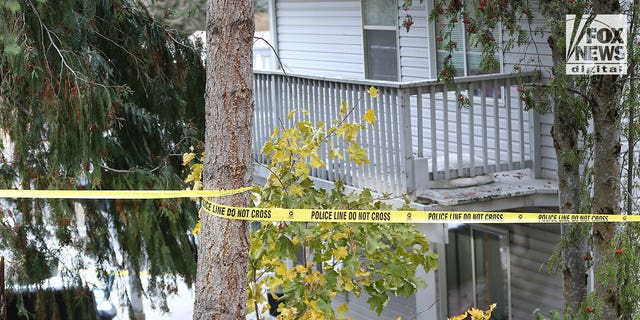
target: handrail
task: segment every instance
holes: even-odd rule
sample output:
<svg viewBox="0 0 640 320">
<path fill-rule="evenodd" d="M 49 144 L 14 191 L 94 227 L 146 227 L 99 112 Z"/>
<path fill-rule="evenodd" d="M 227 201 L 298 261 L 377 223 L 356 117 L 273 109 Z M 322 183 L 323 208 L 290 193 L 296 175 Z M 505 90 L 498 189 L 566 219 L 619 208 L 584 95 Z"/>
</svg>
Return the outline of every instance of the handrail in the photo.
<svg viewBox="0 0 640 320">
<path fill-rule="evenodd" d="M 310 80 L 341 82 L 358 85 L 377 86 L 401 89 L 405 89 L 435 85 L 442 85 L 443 83 L 435 79 L 430 80 L 410 81 L 401 82 L 399 81 L 391 81 L 364 79 L 357 79 L 338 77 L 333 77 L 314 75 L 307 75 L 285 72 L 278 70 L 254 70 L 253 72 L 256 74 L 293 77 Z M 453 84 L 463 84 L 483 81 L 509 79 L 520 78 L 526 79 L 535 76 L 535 71 L 523 71 L 515 73 L 501 73 L 456 77 Z"/>
</svg>

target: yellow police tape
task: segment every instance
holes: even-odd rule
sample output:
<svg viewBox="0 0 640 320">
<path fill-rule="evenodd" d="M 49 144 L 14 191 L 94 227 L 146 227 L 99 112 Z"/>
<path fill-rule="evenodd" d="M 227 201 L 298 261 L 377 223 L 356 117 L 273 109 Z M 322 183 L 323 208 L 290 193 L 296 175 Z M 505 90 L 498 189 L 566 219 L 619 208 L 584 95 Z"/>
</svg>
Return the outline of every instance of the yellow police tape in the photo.
<svg viewBox="0 0 640 320">
<path fill-rule="evenodd" d="M 267 221 L 325 222 L 381 223 L 513 223 L 568 223 L 591 222 L 640 222 L 640 216 L 634 215 L 577 214 L 539 213 L 488 212 L 442 211 L 411 211 L 389 210 L 335 210 L 313 209 L 255 208 L 243 208 L 220 205 L 203 198 L 202 210 L 212 215 L 223 218 L 233 219 Z"/>
<path fill-rule="evenodd" d="M 537 213 L 442 211 L 363 210 L 294 209 L 274 208 L 246 208 L 221 205 L 205 198 L 208 197 L 222 197 L 249 191 L 254 187 L 246 187 L 230 190 L 176 190 L 170 191 L 150 190 L 131 190 L 127 191 L 115 190 L 0 190 L 0 198 L 97 199 L 150 199 L 189 198 L 202 197 L 202 211 L 220 218 L 262 221 L 332 222 L 375 223 L 569 223 L 592 222 L 640 222 L 640 215 L 581 214 Z"/>
<path fill-rule="evenodd" d="M 0 198 L 37 198 L 60 199 L 156 199 L 179 198 L 212 197 L 219 197 L 237 194 L 250 190 L 254 187 L 244 187 L 242 188 L 227 190 L 9 190 L 5 189 L 0 191 Z"/>
</svg>

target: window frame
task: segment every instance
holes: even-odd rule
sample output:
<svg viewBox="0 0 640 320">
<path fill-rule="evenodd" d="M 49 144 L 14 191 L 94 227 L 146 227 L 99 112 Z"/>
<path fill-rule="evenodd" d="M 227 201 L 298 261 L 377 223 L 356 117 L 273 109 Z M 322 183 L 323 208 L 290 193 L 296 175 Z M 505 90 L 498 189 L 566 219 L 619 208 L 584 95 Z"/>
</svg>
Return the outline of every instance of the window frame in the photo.
<svg viewBox="0 0 640 320">
<path fill-rule="evenodd" d="M 382 80 L 385 81 L 392 81 L 396 82 L 400 81 L 401 77 L 399 34 L 399 22 L 398 24 L 399 11 L 398 2 L 395 0 L 386 0 L 394 3 L 394 9 L 393 13 L 395 25 L 391 26 L 371 25 L 366 24 L 365 6 L 364 2 L 368 0 L 360 0 L 361 24 L 362 28 L 364 71 L 365 79 L 372 80 L 380 80 L 371 78 L 370 63 L 369 58 L 367 31 L 388 31 L 392 32 L 395 40 L 395 48 L 396 58 L 395 56 L 396 65 L 395 80 Z"/>
</svg>

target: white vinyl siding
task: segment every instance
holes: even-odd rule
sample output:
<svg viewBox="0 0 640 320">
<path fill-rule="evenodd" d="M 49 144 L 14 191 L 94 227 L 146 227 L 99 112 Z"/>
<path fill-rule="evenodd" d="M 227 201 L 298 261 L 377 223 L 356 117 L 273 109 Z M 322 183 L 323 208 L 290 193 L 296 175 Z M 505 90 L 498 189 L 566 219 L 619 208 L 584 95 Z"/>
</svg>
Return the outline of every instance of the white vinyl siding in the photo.
<svg viewBox="0 0 640 320">
<path fill-rule="evenodd" d="M 364 67 L 362 23 L 360 0 L 315 1 L 311 0 L 277 0 L 276 5 L 277 33 L 279 54 L 285 71 L 295 73 L 312 75 L 358 79 L 364 79 Z"/>
<path fill-rule="evenodd" d="M 547 264 L 560 238 L 560 228 L 558 224 L 519 224 L 510 226 L 511 299 L 512 309 L 512 319 L 533 319 L 535 309 L 547 315 L 553 310 L 560 311 L 564 309 L 564 300 L 562 294 L 562 277 L 560 273 L 548 271 Z"/>
<path fill-rule="evenodd" d="M 543 27 L 547 20 L 538 11 L 535 15 L 530 26 L 525 20 L 521 24 L 524 30 L 532 30 L 529 34 L 529 39 L 530 43 L 519 47 L 515 47 L 509 51 L 504 53 L 503 58 L 504 64 L 503 68 L 504 72 L 509 73 L 513 71 L 515 65 L 519 65 L 523 69 L 537 68 L 542 67 L 545 71 L 549 71 L 552 65 L 551 50 L 547 42 L 549 32 L 542 34 L 538 31 Z M 538 1 L 534 0 L 529 3 L 531 9 L 535 9 L 539 8 Z M 508 31 L 503 31 L 503 41 L 507 40 L 509 36 Z"/>
<path fill-rule="evenodd" d="M 416 81 L 430 79 L 431 75 L 429 57 L 429 51 L 430 43 L 428 33 L 428 19 L 427 15 L 426 2 L 414 1 L 412 6 L 408 12 L 405 12 L 402 8 L 403 0 L 399 0 L 398 4 L 399 8 L 399 21 L 398 25 L 400 26 L 398 33 L 399 37 L 400 72 L 401 76 L 401 81 Z M 406 13 L 410 14 L 413 18 L 413 25 L 408 33 L 402 25 Z"/>
</svg>

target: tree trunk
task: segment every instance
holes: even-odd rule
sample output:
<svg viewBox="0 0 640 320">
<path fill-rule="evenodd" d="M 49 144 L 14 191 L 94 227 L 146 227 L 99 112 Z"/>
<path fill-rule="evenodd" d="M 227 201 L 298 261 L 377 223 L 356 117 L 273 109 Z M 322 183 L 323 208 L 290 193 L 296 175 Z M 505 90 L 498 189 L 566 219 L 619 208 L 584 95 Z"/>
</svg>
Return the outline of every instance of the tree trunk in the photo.
<svg viewBox="0 0 640 320">
<path fill-rule="evenodd" d="M 580 167 L 582 160 L 580 155 L 579 134 L 580 129 L 577 116 L 576 104 L 571 103 L 572 97 L 566 92 L 558 92 L 554 97 L 554 123 L 552 129 L 555 150 L 557 155 L 558 177 L 559 209 L 561 213 L 580 213 L 581 203 L 581 186 Z M 577 313 L 587 293 L 587 283 L 585 263 L 583 258 L 586 252 L 586 240 L 577 232 L 564 232 L 573 226 L 566 224 L 563 228 L 563 235 L 566 245 L 561 252 L 561 269 L 563 277 L 563 295 L 566 307 Z M 561 78 L 565 72 L 564 65 L 566 61 L 564 42 L 565 33 L 563 28 L 557 27 L 552 29 L 548 42 L 552 51 L 553 71 L 554 77 Z M 567 13 L 567 8 L 548 1 L 543 1 L 546 17 L 551 19 L 564 20 Z M 568 77 L 564 81 L 572 81 Z M 574 237 L 567 241 L 566 237 Z"/>
<path fill-rule="evenodd" d="M 5 276 L 4 278 L 5 270 L 5 265 L 4 256 L 1 256 L 0 259 L 0 320 L 6 320 L 7 318 L 7 309 L 5 293 Z"/>
<path fill-rule="evenodd" d="M 621 129 L 620 99 L 623 83 L 619 81 L 619 77 L 614 75 L 605 75 L 591 77 L 591 110 L 593 118 L 594 134 L 594 158 L 593 169 L 594 179 L 592 213 L 597 214 L 620 214 L 620 157 L 621 145 L 620 141 Z M 617 319 L 621 311 L 618 296 L 618 284 L 616 279 L 602 279 L 601 273 L 611 262 L 615 254 L 612 243 L 617 227 L 616 223 L 594 223 L 592 231 L 594 257 L 595 283 L 595 292 L 598 298 L 604 302 L 601 319 Z M 601 14 L 613 14 L 620 13 L 620 3 L 616 0 L 598 0 L 592 2 L 593 12 Z"/>
<path fill-rule="evenodd" d="M 594 129 L 594 179 L 592 213 L 597 214 L 620 214 L 620 150 L 621 120 L 619 104 L 619 100 L 621 89 L 621 84 L 615 84 L 617 76 L 597 76 L 592 81 L 592 92 L 593 101 L 592 110 Z M 621 310 L 619 305 L 617 283 L 616 279 L 599 279 L 599 273 L 609 266 L 615 254 L 613 241 L 617 228 L 617 223 L 595 223 L 592 230 L 594 258 L 594 267 L 596 276 L 595 289 L 597 296 L 604 301 L 603 319 L 616 319 Z"/>
<path fill-rule="evenodd" d="M 204 189 L 232 189 L 250 185 L 252 181 L 252 154 L 251 150 L 253 106 L 252 67 L 252 47 L 254 30 L 253 13 L 253 0 L 209 0 L 207 10 L 207 70 L 205 154 L 203 178 Z M 201 228 L 199 248 L 194 319 L 244 319 L 246 311 L 246 295 L 248 252 L 248 224 L 243 221 L 221 219 L 204 213 L 201 217 Z M 233 196 L 215 199 L 218 203 L 235 206 L 248 206 L 249 197 L 247 193 Z"/>
<path fill-rule="evenodd" d="M 131 304 L 129 309 L 131 312 L 130 318 L 137 320 L 145 320 L 145 316 L 143 300 L 143 290 L 142 285 L 140 281 L 140 274 L 132 262 L 128 262 L 128 274 L 130 289 L 129 295 Z"/>
</svg>

